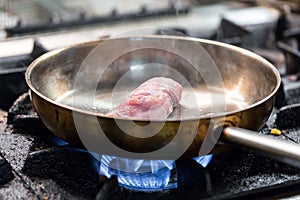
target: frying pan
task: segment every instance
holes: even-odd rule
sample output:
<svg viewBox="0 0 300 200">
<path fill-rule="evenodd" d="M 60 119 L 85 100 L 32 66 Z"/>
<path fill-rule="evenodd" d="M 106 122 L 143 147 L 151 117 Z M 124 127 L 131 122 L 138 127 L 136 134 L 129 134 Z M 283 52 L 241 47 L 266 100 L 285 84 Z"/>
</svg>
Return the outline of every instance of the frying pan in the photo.
<svg viewBox="0 0 300 200">
<path fill-rule="evenodd" d="M 200 146 L 213 146 L 205 149 L 206 153 L 223 151 L 234 146 L 227 144 L 231 143 L 259 151 L 284 162 L 299 166 L 300 156 L 300 146 L 266 137 L 257 133 L 264 125 L 272 111 L 274 102 L 274 96 L 280 84 L 280 76 L 275 67 L 259 56 L 241 48 L 218 42 L 187 37 L 167 36 L 140 36 L 98 40 L 67 47 L 44 54 L 33 62 L 26 71 L 26 81 L 30 88 L 32 102 L 39 116 L 48 129 L 60 138 L 74 145 L 84 146 L 91 151 L 101 154 L 142 159 L 163 159 L 192 158 L 204 153 Z M 235 106 L 228 105 L 227 96 L 223 102 L 226 109 L 216 106 L 221 112 L 199 113 L 194 114 L 192 109 L 185 113 L 184 118 L 172 117 L 165 120 L 155 120 L 127 119 L 106 117 L 105 113 L 113 106 L 106 101 L 101 101 L 91 106 L 93 99 L 103 99 L 103 94 L 110 94 L 110 98 L 118 101 L 119 97 L 114 98 L 113 94 L 127 93 L 152 76 L 161 75 L 169 76 L 170 68 L 187 80 L 187 86 L 195 90 L 195 96 L 209 92 L 211 88 L 223 90 L 225 95 L 233 94 L 235 101 Z M 167 42 L 183 52 L 197 52 L 188 61 L 170 51 L 151 47 L 152 44 L 160 44 Z M 147 48 L 138 48 L 124 53 L 110 62 L 106 59 L 116 52 L 128 49 L 132 43 L 151 45 Z M 155 134 L 148 137 L 140 137 L 144 131 L 143 127 L 158 130 Z M 160 72 L 160 66 L 168 66 L 167 71 Z M 101 74 L 100 78 L 94 77 L 100 69 Z M 197 69 L 190 73 L 188 69 L 195 68 L 194 63 Z M 102 50 L 94 51 L 102 44 Z M 162 65 L 150 65 L 146 63 L 158 63 Z M 128 78 L 118 85 L 124 76 Z M 213 63 L 204 59 L 208 56 Z M 89 90 L 96 95 L 89 95 Z M 216 68 L 212 75 L 210 70 Z M 115 90 L 117 84 L 120 89 Z M 61 101 L 66 98 L 70 101 Z M 85 60 L 90 56 L 89 62 Z"/>
</svg>

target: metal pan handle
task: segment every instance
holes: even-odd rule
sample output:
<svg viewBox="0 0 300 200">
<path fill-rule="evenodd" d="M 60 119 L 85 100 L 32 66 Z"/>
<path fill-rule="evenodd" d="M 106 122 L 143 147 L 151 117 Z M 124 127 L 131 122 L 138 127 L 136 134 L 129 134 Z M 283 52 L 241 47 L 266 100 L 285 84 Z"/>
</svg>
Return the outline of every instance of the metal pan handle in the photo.
<svg viewBox="0 0 300 200">
<path fill-rule="evenodd" d="M 251 148 L 251 149 L 256 150 L 265 155 L 272 158 L 277 160 L 300 168 L 300 145 L 290 142 L 282 140 L 275 139 L 264 135 L 260 135 L 256 132 L 236 127 L 226 127 L 223 131 L 223 139 L 229 142 Z"/>
</svg>

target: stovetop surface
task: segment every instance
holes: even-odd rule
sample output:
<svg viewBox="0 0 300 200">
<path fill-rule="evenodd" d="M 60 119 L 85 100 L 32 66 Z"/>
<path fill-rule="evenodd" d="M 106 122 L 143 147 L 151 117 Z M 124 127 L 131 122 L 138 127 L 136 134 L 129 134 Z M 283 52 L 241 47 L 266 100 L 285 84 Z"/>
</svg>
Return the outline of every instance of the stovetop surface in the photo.
<svg viewBox="0 0 300 200">
<path fill-rule="evenodd" d="M 297 194 L 297 190 L 300 186 L 300 170 L 296 168 L 273 160 L 246 149 L 235 149 L 215 155 L 207 168 L 203 168 L 193 160 L 176 160 L 179 180 L 177 189 L 160 192 L 149 193 L 132 191 L 119 187 L 114 176 L 109 179 L 98 175 L 92 164 L 93 157 L 86 152 L 68 145 L 60 145 L 53 142 L 52 134 L 46 129 L 32 108 L 28 94 L 24 94 L 16 102 L 7 113 L 1 111 L 0 126 L 0 137 L 1 151 L 0 164 L 2 176 L 0 182 L 0 197 L 4 199 L 109 199 L 196 199 L 217 199 L 253 197 L 260 198 Z M 270 135 L 270 127 L 276 127 L 286 131 L 277 139 L 287 139 L 299 143 L 300 129 L 295 125 L 278 123 L 279 116 L 285 123 L 291 113 L 298 113 L 298 107 L 291 112 L 277 112 L 270 118 L 269 127 L 264 128 L 260 133 Z"/>
</svg>

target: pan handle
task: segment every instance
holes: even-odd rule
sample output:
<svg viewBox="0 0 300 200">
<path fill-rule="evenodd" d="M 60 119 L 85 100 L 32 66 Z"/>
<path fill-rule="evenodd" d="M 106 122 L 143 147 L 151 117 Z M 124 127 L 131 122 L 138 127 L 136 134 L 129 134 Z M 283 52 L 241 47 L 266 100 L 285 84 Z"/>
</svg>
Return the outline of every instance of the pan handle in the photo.
<svg viewBox="0 0 300 200">
<path fill-rule="evenodd" d="M 227 141 L 236 144 L 251 148 L 251 149 L 256 150 L 265 155 L 272 158 L 277 160 L 300 168 L 300 145 L 298 144 L 282 140 L 275 139 L 264 135 L 260 135 L 256 132 L 236 127 L 224 127 L 222 138 Z"/>
</svg>

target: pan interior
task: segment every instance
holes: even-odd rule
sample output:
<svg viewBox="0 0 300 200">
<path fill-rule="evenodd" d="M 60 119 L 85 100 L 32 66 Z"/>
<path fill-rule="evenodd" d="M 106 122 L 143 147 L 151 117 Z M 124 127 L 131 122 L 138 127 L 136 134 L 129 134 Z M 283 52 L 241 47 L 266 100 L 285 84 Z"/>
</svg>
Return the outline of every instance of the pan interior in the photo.
<svg viewBox="0 0 300 200">
<path fill-rule="evenodd" d="M 237 111 L 246 107 L 250 105 L 243 97 L 237 96 L 227 95 L 225 102 L 224 101 L 224 95 L 222 91 L 218 88 L 213 89 L 212 87 L 210 91 L 206 89 L 200 89 L 196 90 L 189 88 L 184 88 L 183 91 L 181 100 L 179 105 L 174 108 L 174 110 L 168 118 L 169 119 L 181 119 L 183 113 L 190 113 L 186 117 L 190 118 L 209 117 L 217 115 L 221 115 L 228 112 Z M 80 91 L 76 91 L 69 92 L 57 98 L 56 101 L 64 105 L 67 105 L 92 112 L 105 114 L 114 107 L 126 97 L 134 88 L 129 88 L 119 92 L 112 92 L 109 90 L 100 94 L 96 95 L 92 92 Z M 217 98 L 212 102 L 212 97 Z M 214 106 L 214 109 L 211 107 Z M 224 102 L 226 105 L 224 106 Z"/>
<path fill-rule="evenodd" d="M 128 52 L 115 59 L 106 66 L 101 66 L 96 59 L 91 59 L 86 63 L 86 56 L 98 57 L 106 55 L 97 53 L 93 56 L 94 50 L 98 42 L 89 43 L 68 48 L 53 54 L 46 55 L 32 65 L 29 77 L 33 88 L 44 97 L 49 99 L 55 103 L 67 108 L 80 110 L 84 112 L 89 111 L 102 116 L 118 103 L 141 83 L 152 77 L 159 76 L 170 77 L 183 85 L 182 99 L 169 118 L 173 120 L 185 118 L 189 119 L 193 118 L 210 117 L 231 113 L 247 109 L 272 96 L 278 86 L 279 79 L 276 71 L 268 62 L 250 52 L 226 45 L 202 41 L 197 41 L 207 53 L 199 52 L 197 71 L 192 63 L 180 56 L 168 51 L 150 48 L 136 50 Z M 222 81 L 214 74 L 208 72 L 212 65 L 216 66 Z M 121 39 L 112 39 L 112 49 L 115 44 L 122 44 Z M 78 76 L 82 81 L 79 86 L 75 87 Z M 207 57 L 214 62 L 204 61 L 203 56 Z M 99 73 L 102 75 L 98 78 L 92 77 Z M 186 45 L 187 39 L 179 40 Z M 182 110 L 186 113 L 183 118 Z M 173 38 L 169 40 L 178 40 Z"/>
</svg>

